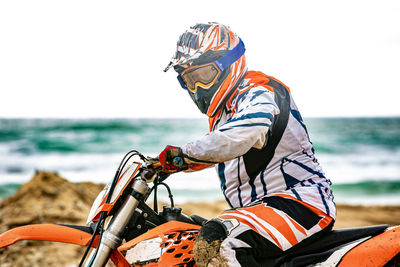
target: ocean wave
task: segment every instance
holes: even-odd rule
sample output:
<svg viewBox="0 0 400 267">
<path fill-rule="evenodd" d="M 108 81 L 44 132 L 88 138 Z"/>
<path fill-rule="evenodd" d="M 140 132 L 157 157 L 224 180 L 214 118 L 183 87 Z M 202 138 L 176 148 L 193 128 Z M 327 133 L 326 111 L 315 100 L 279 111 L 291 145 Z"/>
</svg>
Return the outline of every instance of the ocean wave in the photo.
<svg viewBox="0 0 400 267">
<path fill-rule="evenodd" d="M 0 183 L 24 183 L 31 178 L 36 169 L 40 170 L 55 171 L 72 181 L 89 181 L 105 183 L 112 177 L 119 162 L 126 151 L 136 149 L 149 156 L 155 156 L 168 144 L 178 146 L 197 139 L 208 132 L 207 119 L 107 119 L 85 120 L 59 119 L 0 119 Z M 359 183 L 365 181 L 400 181 L 400 118 L 364 118 L 362 119 L 306 119 L 306 124 L 318 158 L 327 177 L 336 185 L 354 183 L 362 188 L 367 186 Z M 194 188 L 203 192 L 219 192 L 219 183 L 217 175 L 212 171 L 205 174 L 201 172 L 185 176 L 174 175 L 171 182 L 176 190 L 188 190 L 188 179 Z M 370 194 L 364 189 L 363 195 Z M 338 192 L 343 192 L 342 188 L 338 187 Z"/>
<path fill-rule="evenodd" d="M 207 132 L 207 126 L 205 121 L 200 122 L 186 119 L 178 119 L 130 120 L 126 119 L 106 120 L 59 120 L 53 119 L 47 120 L 43 119 L 37 120 L 19 119 L 0 119 L 0 144 L 6 144 L 8 147 L 8 153 L 15 153 L 27 155 L 31 155 L 49 153 L 108 153 L 123 152 L 128 150 L 133 147 L 146 152 L 152 152 L 157 151 L 163 146 L 171 142 L 183 144 L 183 143 L 199 137 Z"/>
</svg>

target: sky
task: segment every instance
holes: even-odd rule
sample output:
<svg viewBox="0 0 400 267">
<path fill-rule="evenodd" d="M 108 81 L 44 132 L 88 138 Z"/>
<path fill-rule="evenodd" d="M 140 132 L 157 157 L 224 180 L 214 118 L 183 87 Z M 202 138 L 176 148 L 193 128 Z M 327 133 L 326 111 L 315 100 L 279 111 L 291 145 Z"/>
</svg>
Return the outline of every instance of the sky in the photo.
<svg viewBox="0 0 400 267">
<path fill-rule="evenodd" d="M 174 117 L 197 118 L 203 117 L 185 91 L 181 90 L 174 71 L 162 72 L 174 54 L 178 36 L 195 23 L 214 21 L 229 25 L 232 30 L 240 36 L 245 44 L 249 70 L 258 70 L 275 77 L 289 86 L 298 107 L 304 117 L 347 117 L 400 116 L 399 98 L 400 94 L 400 0 L 369 1 L 347 0 L 328 1 L 320 0 L 239 1 L 233 0 L 212 1 L 208 0 L 196 1 L 129 1 L 45 0 L 26 1 L 0 1 L 0 118 L 131 118 Z"/>
</svg>

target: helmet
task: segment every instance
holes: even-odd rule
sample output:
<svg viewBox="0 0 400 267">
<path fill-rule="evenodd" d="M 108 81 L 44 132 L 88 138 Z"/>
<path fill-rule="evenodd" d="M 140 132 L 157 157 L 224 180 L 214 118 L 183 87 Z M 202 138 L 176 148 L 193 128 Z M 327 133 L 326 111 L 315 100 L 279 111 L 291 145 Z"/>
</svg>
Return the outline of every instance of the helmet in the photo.
<svg viewBox="0 0 400 267">
<path fill-rule="evenodd" d="M 180 36 L 177 45 L 177 49 L 175 54 L 171 61 L 164 71 L 172 67 L 178 72 L 178 79 L 182 87 L 188 91 L 190 96 L 202 113 L 206 114 L 210 117 L 214 117 L 234 91 L 242 80 L 246 73 L 247 69 L 244 52 L 245 48 L 241 39 L 226 26 L 218 23 L 209 23 L 207 24 L 196 24 Z"/>
</svg>

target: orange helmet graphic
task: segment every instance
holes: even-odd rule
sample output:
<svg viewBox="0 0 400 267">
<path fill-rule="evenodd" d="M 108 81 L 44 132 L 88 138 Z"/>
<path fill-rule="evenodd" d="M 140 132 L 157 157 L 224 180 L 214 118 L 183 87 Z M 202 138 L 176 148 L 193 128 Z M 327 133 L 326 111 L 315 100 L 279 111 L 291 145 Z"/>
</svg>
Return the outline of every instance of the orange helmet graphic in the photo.
<svg viewBox="0 0 400 267">
<path fill-rule="evenodd" d="M 227 100 L 232 94 L 242 80 L 246 73 L 247 69 L 244 52 L 245 48 L 241 39 L 226 26 L 218 23 L 209 23 L 207 24 L 196 24 L 180 36 L 177 45 L 177 49 L 175 54 L 171 61 L 164 71 L 172 67 L 178 72 L 178 79 L 181 85 L 184 89 L 188 90 L 189 94 L 202 113 L 206 114 L 210 117 L 214 117 Z"/>
</svg>

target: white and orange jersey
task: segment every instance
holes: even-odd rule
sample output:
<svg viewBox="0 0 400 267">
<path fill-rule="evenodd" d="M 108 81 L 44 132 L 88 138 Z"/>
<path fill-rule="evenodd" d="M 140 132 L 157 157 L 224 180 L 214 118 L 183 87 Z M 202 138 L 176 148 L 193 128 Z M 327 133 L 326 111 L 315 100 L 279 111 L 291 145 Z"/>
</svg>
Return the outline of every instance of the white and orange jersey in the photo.
<svg viewBox="0 0 400 267">
<path fill-rule="evenodd" d="M 216 170 L 220 178 L 222 191 L 229 205 L 233 208 L 243 207 L 267 196 L 283 194 L 289 195 L 314 207 L 324 212 L 332 218 L 336 217 L 336 210 L 330 185 L 330 180 L 326 178 L 322 169 L 315 157 L 313 147 L 308 135 L 306 127 L 287 87 L 277 80 L 260 72 L 249 71 L 235 93 L 215 117 L 210 119 L 210 133 L 198 140 L 182 147 L 184 155 L 194 163 L 215 163 Z"/>
</svg>

